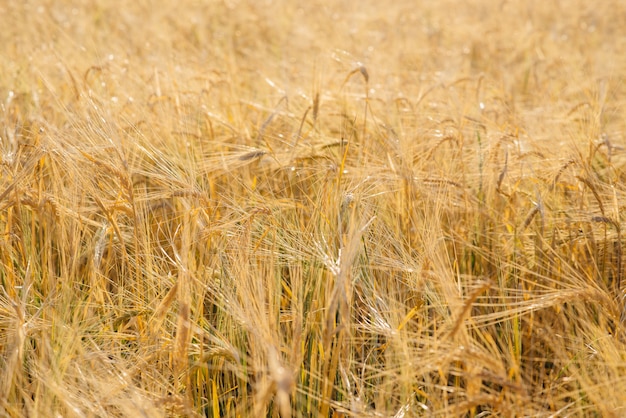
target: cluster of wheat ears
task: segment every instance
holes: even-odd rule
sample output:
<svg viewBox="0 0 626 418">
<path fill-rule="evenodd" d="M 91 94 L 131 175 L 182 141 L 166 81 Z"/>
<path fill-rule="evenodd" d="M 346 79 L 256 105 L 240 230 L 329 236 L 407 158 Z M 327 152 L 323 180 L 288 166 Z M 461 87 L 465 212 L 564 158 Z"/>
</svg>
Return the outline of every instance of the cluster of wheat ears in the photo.
<svg viewBox="0 0 626 418">
<path fill-rule="evenodd" d="M 205 1 L 31 0 L 0 3 L 0 417 L 227 416 L 231 417 L 626 416 L 626 331 L 623 210 L 626 200 L 626 4 L 621 1 L 396 1 L 384 6 L 374 1 Z"/>
</svg>

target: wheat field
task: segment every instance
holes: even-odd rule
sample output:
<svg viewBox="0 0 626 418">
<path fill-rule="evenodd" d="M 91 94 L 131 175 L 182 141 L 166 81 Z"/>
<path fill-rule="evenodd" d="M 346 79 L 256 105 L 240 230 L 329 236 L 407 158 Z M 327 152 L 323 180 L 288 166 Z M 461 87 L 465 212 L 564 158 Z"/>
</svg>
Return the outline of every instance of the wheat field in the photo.
<svg viewBox="0 0 626 418">
<path fill-rule="evenodd" d="M 626 329 L 623 218 L 626 193 L 626 3 L 618 0 L 588 1 L 376 1 L 164 0 L 23 0 L 0 5 L 0 417 L 355 417 L 626 416 Z"/>
</svg>

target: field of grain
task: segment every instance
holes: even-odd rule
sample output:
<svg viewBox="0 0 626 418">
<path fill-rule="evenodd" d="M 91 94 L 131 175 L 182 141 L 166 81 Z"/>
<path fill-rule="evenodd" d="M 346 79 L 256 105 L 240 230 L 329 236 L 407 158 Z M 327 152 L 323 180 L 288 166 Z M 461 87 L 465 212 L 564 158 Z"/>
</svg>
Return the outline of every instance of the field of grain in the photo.
<svg viewBox="0 0 626 418">
<path fill-rule="evenodd" d="M 0 3 L 0 417 L 353 417 L 626 416 L 626 291 L 623 216 L 626 195 L 626 3 L 618 0 L 335 1 L 169 0 L 26 0 Z"/>
</svg>

